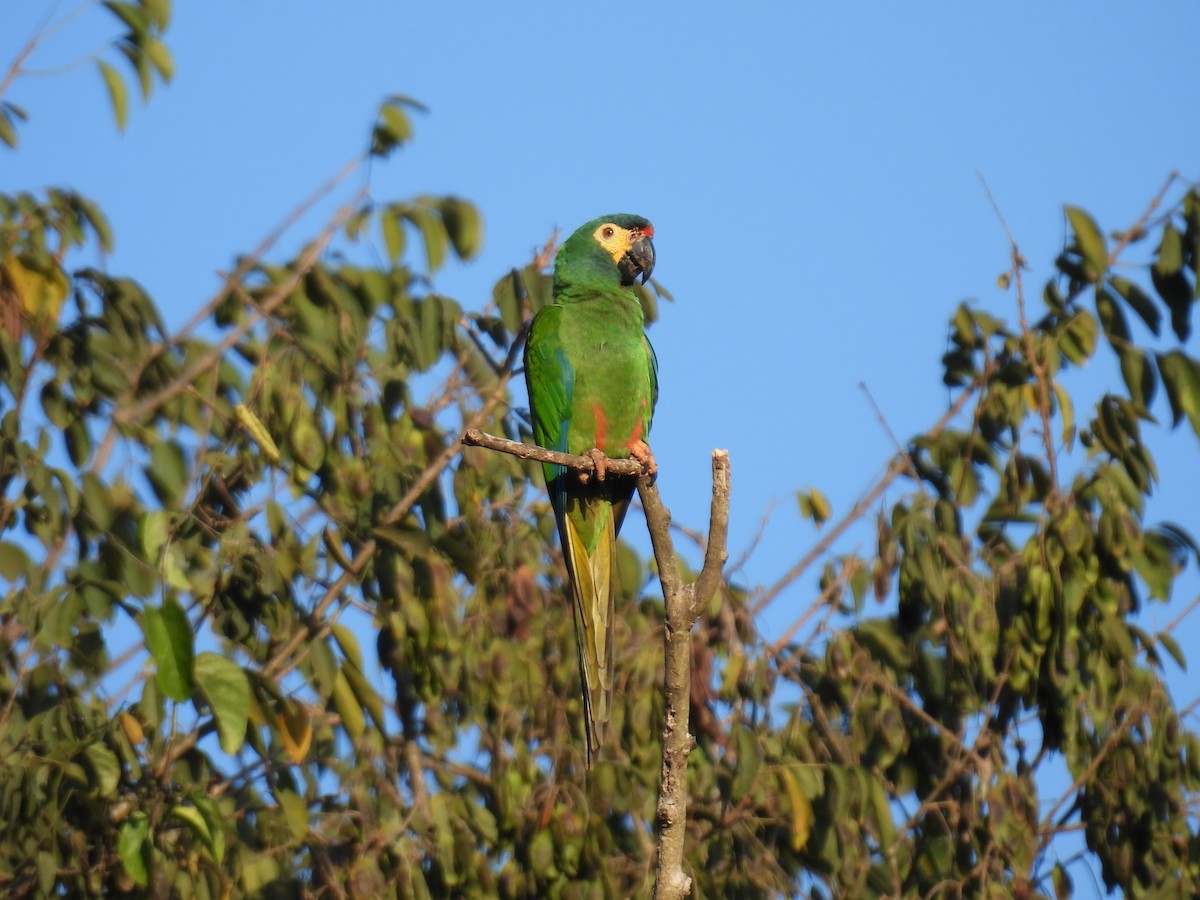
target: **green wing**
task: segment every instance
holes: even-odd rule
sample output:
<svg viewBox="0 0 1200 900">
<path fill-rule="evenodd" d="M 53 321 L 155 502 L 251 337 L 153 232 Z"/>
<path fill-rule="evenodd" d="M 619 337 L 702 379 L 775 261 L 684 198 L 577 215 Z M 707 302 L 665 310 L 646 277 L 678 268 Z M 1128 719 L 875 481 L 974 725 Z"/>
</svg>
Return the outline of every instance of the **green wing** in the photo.
<svg viewBox="0 0 1200 900">
<path fill-rule="evenodd" d="M 651 397 L 650 410 L 645 425 L 646 434 L 648 435 L 651 428 L 653 413 L 657 403 L 659 393 L 658 378 L 658 365 L 657 356 L 647 336 L 643 335 L 644 342 L 648 358 L 651 389 Z"/>
<path fill-rule="evenodd" d="M 604 727 L 610 718 L 613 685 L 615 596 L 618 579 L 616 569 L 616 530 L 630 493 L 617 478 L 582 483 L 576 474 L 556 465 L 542 464 L 551 501 L 554 510 L 568 574 L 583 689 L 588 765 L 601 745 Z M 573 416 L 574 372 L 558 334 L 562 307 L 549 306 L 540 311 L 534 319 L 525 351 L 525 366 L 535 440 L 542 447 L 567 452 L 570 435 L 578 439 L 585 420 Z M 586 442 L 595 443 L 592 434 Z"/>
</svg>

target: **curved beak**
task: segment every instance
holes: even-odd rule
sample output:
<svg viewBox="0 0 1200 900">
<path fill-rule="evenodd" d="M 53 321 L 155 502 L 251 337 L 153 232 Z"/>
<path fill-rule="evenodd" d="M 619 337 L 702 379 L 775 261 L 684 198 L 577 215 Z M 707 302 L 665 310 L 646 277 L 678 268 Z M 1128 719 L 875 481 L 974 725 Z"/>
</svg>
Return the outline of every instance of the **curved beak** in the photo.
<svg viewBox="0 0 1200 900">
<path fill-rule="evenodd" d="M 641 235 L 630 247 L 618 264 L 622 279 L 622 284 L 626 286 L 632 285 L 640 274 L 643 285 L 650 278 L 655 262 L 655 255 L 651 238 L 647 235 Z"/>
</svg>

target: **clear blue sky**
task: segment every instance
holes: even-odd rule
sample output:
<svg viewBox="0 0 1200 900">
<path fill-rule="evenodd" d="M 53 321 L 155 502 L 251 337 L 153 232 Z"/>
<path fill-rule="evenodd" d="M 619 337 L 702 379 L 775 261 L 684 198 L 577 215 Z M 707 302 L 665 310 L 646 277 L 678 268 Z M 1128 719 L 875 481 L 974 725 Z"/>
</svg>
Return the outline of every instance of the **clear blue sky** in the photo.
<svg viewBox="0 0 1200 900">
<path fill-rule="evenodd" d="M 31 112 L 19 153 L 0 152 L 0 181 L 6 190 L 68 183 L 99 201 L 113 221 L 118 242 L 108 268 L 141 278 L 176 324 L 210 296 L 235 254 L 249 251 L 295 204 L 363 147 L 374 111 L 385 94 L 406 93 L 429 105 L 412 145 L 371 173 L 372 194 L 382 200 L 424 192 L 455 192 L 479 204 L 486 218 L 486 247 L 477 261 L 439 273 L 435 288 L 479 309 L 500 273 L 525 261 L 556 225 L 567 230 L 604 211 L 636 212 L 655 222 L 659 278 L 678 297 L 651 332 L 663 373 L 653 439 L 665 498 L 680 521 L 702 527 L 707 507 L 708 450 L 730 448 L 734 480 L 733 556 L 745 548 L 773 500 L 772 526 L 746 571 L 751 584 L 770 583 L 810 545 L 815 532 L 799 524 L 792 492 L 816 484 L 844 512 L 876 476 L 893 449 L 858 385 L 865 381 L 900 439 L 931 425 L 948 403 L 939 377 L 947 317 L 968 297 L 996 314 L 1013 314 L 1013 297 L 994 282 L 1007 265 L 1008 245 L 976 175 L 982 172 L 1033 269 L 1027 282 L 1035 299 L 1065 238 L 1062 203 L 1082 205 L 1110 230 L 1133 222 L 1173 168 L 1196 178 L 1199 8 L 1193 3 L 670 4 L 259 3 L 180 4 L 167 39 L 177 63 L 176 79 L 145 107 L 134 105 L 126 135 L 117 134 L 93 68 L 19 81 L 7 96 Z M 1152 442 L 1171 495 L 1157 498 L 1151 513 L 1198 531 L 1195 438 L 1184 431 Z M 106 20 L 92 12 L 30 59 L 31 67 L 56 67 L 102 46 Z M 26 1 L 0 11 L 0 61 L 11 59 L 45 5 Z M 815 595 L 815 574 L 777 603 L 764 625 L 778 631 Z M 1094 391 L 1119 378 L 1104 349 L 1085 377 Z M 294 250 L 333 208 L 328 203 L 291 235 Z M 1149 624 L 1164 625 L 1172 615 L 1157 607 Z M 1176 608 L 1197 592 L 1191 578 Z"/>
</svg>

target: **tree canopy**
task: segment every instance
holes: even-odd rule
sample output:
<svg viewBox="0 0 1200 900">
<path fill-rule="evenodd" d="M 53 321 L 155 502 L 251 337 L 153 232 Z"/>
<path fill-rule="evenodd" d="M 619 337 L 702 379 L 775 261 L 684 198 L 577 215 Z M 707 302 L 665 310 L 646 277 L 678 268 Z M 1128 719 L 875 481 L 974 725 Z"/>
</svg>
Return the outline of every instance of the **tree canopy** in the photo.
<svg viewBox="0 0 1200 900">
<path fill-rule="evenodd" d="M 534 465 L 459 441 L 468 427 L 529 439 L 517 374 L 523 325 L 550 299 L 551 247 L 496 277 L 491 297 L 454 299 L 431 290 L 428 275 L 478 252 L 482 212 L 457 195 L 352 200 L 293 259 L 248 252 L 190 323 L 170 331 L 135 274 L 76 264 L 83 248 L 109 248 L 113 227 L 92 201 L 64 187 L 0 194 L 0 694 L 0 888 L 8 897 L 145 892 L 160 896 L 640 897 L 653 885 L 663 709 L 663 599 L 655 565 L 622 543 L 622 594 L 611 748 L 592 770 L 585 769 L 574 640 L 552 514 Z M 1068 896 L 1093 876 L 1133 897 L 1200 893 L 1200 736 L 1193 726 L 1196 697 L 1171 698 L 1163 673 L 1190 660 L 1174 631 L 1196 602 L 1152 633 L 1140 611 L 1169 599 L 1180 572 L 1200 555 L 1186 523 L 1148 521 L 1145 502 L 1159 480 L 1146 435 L 1166 417 L 1182 442 L 1200 438 L 1200 361 L 1187 351 L 1200 270 L 1200 190 L 1173 175 L 1137 221 L 1112 229 L 1074 205 L 1055 276 L 1034 289 L 1015 240 L 1003 282 L 1014 303 L 1006 320 L 966 303 L 951 312 L 942 367 L 950 398 L 944 417 L 899 447 L 880 481 L 838 519 L 818 489 L 800 493 L 801 507 L 825 532 L 775 587 L 723 582 L 692 633 L 685 867 L 697 896 Z M 119 125 L 127 122 L 127 72 L 143 96 L 172 75 L 166 0 L 97 7 L 123 24 L 123 37 L 98 62 Z M 414 140 L 411 98 L 385 101 L 358 166 Z M 1105 353 L 1117 360 L 1121 381 L 1094 401 L 1076 394 L 1069 372 Z M 814 582 L 787 634 L 760 632 L 761 611 L 807 575 Z M 21 70 L 18 59 L 0 88 L 0 140 L 15 148 L 26 112 L 2 96 Z M 667 290 L 653 281 L 639 293 L 651 324 Z M 845 551 L 839 537 L 868 523 L 867 550 Z"/>
</svg>

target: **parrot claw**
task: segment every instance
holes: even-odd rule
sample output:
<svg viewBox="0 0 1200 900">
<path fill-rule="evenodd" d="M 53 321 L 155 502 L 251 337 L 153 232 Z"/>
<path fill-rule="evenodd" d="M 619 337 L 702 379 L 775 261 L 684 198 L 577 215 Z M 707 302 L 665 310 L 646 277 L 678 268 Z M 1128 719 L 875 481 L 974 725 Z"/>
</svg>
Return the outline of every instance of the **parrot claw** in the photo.
<svg viewBox="0 0 1200 900">
<path fill-rule="evenodd" d="M 641 440 L 636 440 L 630 446 L 630 455 L 642 463 L 645 468 L 645 474 L 650 477 L 654 477 L 657 473 L 657 464 L 652 452 L 647 444 Z"/>
<path fill-rule="evenodd" d="M 605 480 L 607 470 L 608 458 L 603 452 L 596 448 L 592 448 L 583 455 L 591 459 L 593 464 L 595 477 L 600 483 Z M 590 481 L 591 474 L 584 472 L 580 472 L 580 480 L 585 484 Z"/>
</svg>

